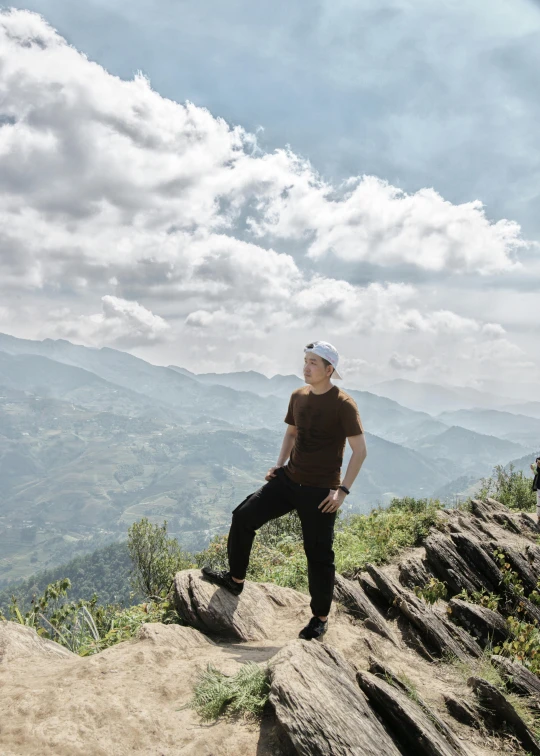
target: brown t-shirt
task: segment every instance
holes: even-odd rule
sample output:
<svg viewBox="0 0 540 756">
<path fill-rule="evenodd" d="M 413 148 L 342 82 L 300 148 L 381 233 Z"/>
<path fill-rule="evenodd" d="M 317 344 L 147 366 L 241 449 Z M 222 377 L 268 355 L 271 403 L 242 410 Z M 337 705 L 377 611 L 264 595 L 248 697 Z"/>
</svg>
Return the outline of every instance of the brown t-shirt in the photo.
<svg viewBox="0 0 540 756">
<path fill-rule="evenodd" d="M 331 389 L 320 395 L 312 393 L 310 386 L 304 386 L 294 391 L 291 396 L 285 423 L 297 426 L 297 437 L 285 471 L 292 480 L 303 485 L 307 485 L 328 488 L 336 488 L 340 483 L 340 475 L 346 438 L 364 433 L 355 400 L 334 384 Z"/>
</svg>

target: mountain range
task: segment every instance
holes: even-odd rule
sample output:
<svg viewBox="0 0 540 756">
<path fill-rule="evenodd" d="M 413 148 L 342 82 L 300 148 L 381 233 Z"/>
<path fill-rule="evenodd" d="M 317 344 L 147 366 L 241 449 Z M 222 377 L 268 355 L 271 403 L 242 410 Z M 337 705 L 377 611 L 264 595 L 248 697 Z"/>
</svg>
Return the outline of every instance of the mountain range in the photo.
<svg viewBox="0 0 540 756">
<path fill-rule="evenodd" d="M 281 443 L 288 397 L 304 381 L 296 375 L 267 377 L 255 371 L 195 374 L 179 366 L 157 366 L 119 350 L 82 347 L 63 340 L 29 341 L 0 333 L 0 586 L 124 537 L 128 525 L 145 515 L 157 523 L 168 519 L 170 532 L 188 549 L 201 549 L 212 535 L 226 530 L 235 504 L 263 483 L 266 470 L 274 463 Z M 540 419 L 508 412 L 502 396 L 498 408 L 452 409 L 436 416 L 379 394 L 343 387 L 357 402 L 367 435 L 368 457 L 345 509 L 364 512 L 394 496 L 429 496 L 442 489 L 452 496 L 460 476 L 480 477 L 489 474 L 494 464 L 503 464 L 536 450 Z"/>
</svg>

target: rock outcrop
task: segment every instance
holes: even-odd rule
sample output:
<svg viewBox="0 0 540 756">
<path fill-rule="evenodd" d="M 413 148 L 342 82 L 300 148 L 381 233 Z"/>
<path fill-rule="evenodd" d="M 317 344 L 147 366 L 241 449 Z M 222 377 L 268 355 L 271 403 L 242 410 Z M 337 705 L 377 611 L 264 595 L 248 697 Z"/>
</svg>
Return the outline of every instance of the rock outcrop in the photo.
<svg viewBox="0 0 540 756">
<path fill-rule="evenodd" d="M 0 753 L 15 756 L 97 755 L 138 756 L 154 753 L 164 756 L 383 756 L 486 756 L 494 752 L 513 753 L 517 737 L 530 754 L 540 754 L 534 734 L 501 692 L 473 674 L 469 691 L 456 667 L 441 663 L 449 654 L 463 661 L 461 667 L 474 669 L 488 638 L 500 643 L 507 636 L 506 612 L 529 620 L 540 619 L 540 608 L 531 594 L 540 575 L 540 547 L 536 543 L 538 528 L 533 518 L 506 510 L 490 500 L 473 502 L 472 512 L 445 511 L 423 545 L 407 551 L 402 563 L 351 570 L 348 577 L 336 576 L 334 606 L 324 643 L 298 641 L 298 631 L 310 616 L 309 596 L 271 584 L 247 583 L 239 598 L 207 581 L 198 569 L 177 573 L 173 587 L 176 607 L 183 625 L 146 624 L 141 627 L 136 638 L 116 645 L 85 659 L 15 623 L 0 623 Z M 189 704 L 199 672 L 211 664 L 227 675 L 234 674 L 248 661 L 270 666 L 270 705 L 261 722 L 241 725 L 222 717 L 211 727 L 203 727 Z M 540 709 L 540 680 L 527 669 L 504 657 L 492 656 L 492 662 L 511 688 Z M 497 613 L 455 596 L 463 589 L 497 592 L 501 597 Z M 449 596 L 431 606 L 413 589 L 427 587 L 434 576 L 445 582 Z M 502 578 L 501 571 L 515 571 L 523 586 Z M 508 558 L 501 565 L 496 549 Z"/>
<path fill-rule="evenodd" d="M 505 657 L 498 655 L 491 655 L 491 662 L 502 676 L 510 690 L 520 695 L 533 697 L 538 706 L 540 706 L 540 678 L 524 666 Z"/>
<path fill-rule="evenodd" d="M 540 756 L 540 746 L 534 735 L 513 706 L 496 687 L 484 679 L 476 677 L 470 677 L 468 683 L 473 689 L 479 700 L 489 726 L 499 727 L 504 724 L 514 731 L 517 737 L 526 751 L 534 756 Z"/>
<path fill-rule="evenodd" d="M 211 635 L 243 641 L 251 641 L 269 639 L 276 635 L 277 610 L 284 609 L 299 610 L 298 614 L 309 612 L 307 597 L 299 592 L 267 583 L 254 583 L 247 581 L 240 596 L 235 596 L 224 588 L 215 585 L 208 581 L 199 570 L 186 570 L 176 574 L 174 584 L 175 606 L 181 619 L 188 625 Z"/>
<path fill-rule="evenodd" d="M 357 672 L 357 679 L 360 686 L 375 710 L 394 734 L 401 748 L 401 753 L 412 754 L 416 756 L 467 756 L 466 752 L 461 747 L 455 738 L 452 744 L 436 726 L 437 719 L 431 719 L 428 713 L 419 706 L 403 692 L 396 687 L 367 672 Z"/>
<path fill-rule="evenodd" d="M 275 710 L 277 719 L 285 731 L 299 756 L 399 756 L 400 752 L 369 705 L 365 696 L 357 685 L 353 668 L 339 653 L 327 645 L 295 640 L 279 652 L 271 663 L 271 679 L 270 700 Z"/>
<path fill-rule="evenodd" d="M 489 643 L 496 645 L 503 642 L 507 638 L 508 634 L 506 623 L 502 616 L 491 609 L 467 602 L 460 599 L 454 598 L 449 603 L 448 611 L 450 616 L 454 621 L 459 623 L 462 627 L 484 647 Z"/>
<path fill-rule="evenodd" d="M 12 622 L 0 621 L 0 664 L 16 661 L 18 659 L 28 659 L 34 657 L 39 657 L 61 659 L 79 659 L 77 655 L 57 643 L 40 637 L 35 629 Z"/>
<path fill-rule="evenodd" d="M 368 598 L 358 581 L 351 581 L 337 574 L 335 578 L 334 599 L 340 602 L 350 611 L 352 615 L 364 621 L 366 627 L 391 641 L 392 643 L 396 644 L 396 640 L 387 623 Z"/>
</svg>

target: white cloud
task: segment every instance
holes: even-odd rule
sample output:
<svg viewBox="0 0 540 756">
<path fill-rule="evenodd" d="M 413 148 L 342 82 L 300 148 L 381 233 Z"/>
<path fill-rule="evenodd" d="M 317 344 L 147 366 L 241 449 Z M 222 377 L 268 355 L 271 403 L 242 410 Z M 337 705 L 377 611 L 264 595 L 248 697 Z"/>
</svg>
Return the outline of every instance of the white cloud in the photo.
<svg viewBox="0 0 540 756">
<path fill-rule="evenodd" d="M 170 337 L 170 326 L 164 319 L 148 310 L 137 302 L 123 300 L 113 296 L 107 295 L 102 298 L 102 312 L 86 316 L 80 316 L 72 320 L 61 320 L 53 329 L 55 335 L 89 344 L 98 345 L 107 344 L 127 347 L 165 340 Z"/>
<path fill-rule="evenodd" d="M 398 370 L 413 371 L 417 370 L 423 362 L 421 360 L 413 355 L 400 355 L 395 353 L 390 356 L 389 364 L 394 368 Z"/>
<path fill-rule="evenodd" d="M 404 263 L 431 271 L 494 273 L 510 270 L 519 265 L 514 256 L 519 249 L 528 246 L 521 236 L 519 225 L 505 219 L 492 224 L 486 217 L 481 203 L 477 201 L 456 205 L 446 201 L 433 189 L 422 189 L 411 196 L 379 179 L 369 176 L 347 182 L 351 188 L 336 196 L 335 188 L 314 179 L 306 168 L 297 181 L 285 192 L 275 193 L 266 199 L 264 220 L 252 225 L 259 234 L 270 233 L 282 238 L 303 238 L 308 240 L 308 256 L 316 260 L 330 253 L 349 262 L 370 262 L 384 267 Z"/>
<path fill-rule="evenodd" d="M 265 355 L 252 352 L 240 352 L 235 355 L 234 362 L 235 369 L 240 371 L 251 370 L 257 371 L 269 376 L 276 372 L 275 369 L 275 363 Z"/>
<path fill-rule="evenodd" d="M 87 343 L 158 349 L 173 340 L 212 351 L 217 361 L 230 359 L 223 342 L 240 342 L 246 364 L 256 365 L 257 346 L 272 344 L 272 357 L 292 339 L 319 337 L 344 342 L 353 361 L 365 351 L 365 365 L 352 362 L 359 376 L 388 363 L 388 353 L 412 350 L 424 359 L 413 339 L 451 356 L 462 342 L 477 348 L 476 363 L 489 353 L 497 360 L 511 344 L 502 325 L 460 313 L 458 308 L 426 303 L 414 285 L 384 281 L 397 264 L 442 274 L 493 273 L 512 270 L 523 242 L 518 226 L 510 221 L 489 222 L 479 202 L 454 205 L 429 188 L 408 196 L 376 177 L 353 178 L 338 188 L 324 182 L 309 163 L 288 150 L 262 153 L 254 136 L 190 103 L 182 105 L 158 95 L 142 75 L 124 82 L 76 51 L 34 13 L 14 10 L 0 13 L 0 99 L 3 117 L 0 135 L 0 293 L 28 315 L 25 326 L 44 336 L 58 335 Z M 383 280 L 353 283 L 330 266 L 335 257 L 350 264 L 370 263 Z M 388 336 L 386 355 L 367 354 L 370 338 L 382 344 L 381 335 Z M 105 290 L 114 294 L 102 298 L 102 312 L 95 313 L 95 303 Z"/>
</svg>

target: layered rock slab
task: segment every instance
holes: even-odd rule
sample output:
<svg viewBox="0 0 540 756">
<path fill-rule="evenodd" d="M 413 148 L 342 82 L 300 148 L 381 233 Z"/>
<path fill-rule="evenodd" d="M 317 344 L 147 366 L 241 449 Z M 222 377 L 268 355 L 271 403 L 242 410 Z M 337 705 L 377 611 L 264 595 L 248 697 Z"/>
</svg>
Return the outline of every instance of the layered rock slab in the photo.
<svg viewBox="0 0 540 756">
<path fill-rule="evenodd" d="M 174 596 L 176 609 L 180 617 L 186 624 L 203 632 L 226 638 L 244 641 L 252 641 L 272 639 L 280 635 L 279 624 L 287 615 L 306 613 L 308 609 L 308 598 L 299 592 L 267 583 L 254 583 L 246 581 L 244 589 L 239 596 L 235 596 L 226 589 L 209 582 L 199 570 L 185 570 L 176 574 L 174 582 Z"/>
<path fill-rule="evenodd" d="M 476 677 L 470 677 L 467 684 L 473 689 L 479 700 L 489 725 L 495 723 L 499 728 L 501 722 L 506 723 L 515 733 L 527 753 L 536 756 L 540 756 L 540 745 L 535 736 L 513 706 L 497 688 L 486 680 Z"/>
<path fill-rule="evenodd" d="M 371 704 L 396 735 L 402 747 L 402 752 L 416 756 L 466 756 L 466 753 L 452 734 L 450 734 L 452 742 L 447 739 L 447 727 L 434 716 L 430 718 L 428 707 L 424 705 L 425 710 L 399 689 L 367 672 L 358 672 L 357 677 L 359 685 L 368 698 Z M 443 726 L 438 730 L 437 723 Z M 383 749 L 379 753 L 385 753 Z"/>
<path fill-rule="evenodd" d="M 505 657 L 498 655 L 491 655 L 491 662 L 503 677 L 509 689 L 521 695 L 534 697 L 540 705 L 540 678 L 524 666 Z"/>
<path fill-rule="evenodd" d="M 354 616 L 364 621 L 366 627 L 389 640 L 396 645 L 398 645 L 387 623 L 374 606 L 369 599 L 358 581 L 352 581 L 345 578 L 338 574 L 335 575 L 334 599 L 342 603 L 349 612 Z"/>
<path fill-rule="evenodd" d="M 297 640 L 288 644 L 275 656 L 270 665 L 270 701 L 274 708 L 278 720 L 299 756 L 400 756 L 400 751 L 371 708 L 366 697 L 357 685 L 353 668 L 337 651 L 322 643 Z"/>
</svg>

